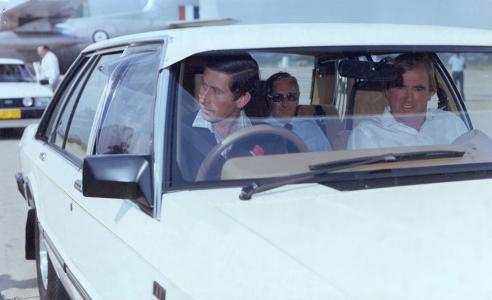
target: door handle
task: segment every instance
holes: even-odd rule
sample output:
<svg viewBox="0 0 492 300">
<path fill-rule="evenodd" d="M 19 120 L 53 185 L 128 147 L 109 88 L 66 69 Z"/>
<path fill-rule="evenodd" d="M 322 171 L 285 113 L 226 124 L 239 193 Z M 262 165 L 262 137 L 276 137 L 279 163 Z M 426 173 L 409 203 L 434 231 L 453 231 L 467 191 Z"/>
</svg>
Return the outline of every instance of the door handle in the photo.
<svg viewBox="0 0 492 300">
<path fill-rule="evenodd" d="M 41 152 L 39 155 L 39 157 L 41 161 L 45 161 L 47 156 L 45 152 Z"/>
<path fill-rule="evenodd" d="M 77 190 L 82 193 L 82 181 L 79 179 L 77 179 L 74 183 L 74 188 Z"/>
</svg>

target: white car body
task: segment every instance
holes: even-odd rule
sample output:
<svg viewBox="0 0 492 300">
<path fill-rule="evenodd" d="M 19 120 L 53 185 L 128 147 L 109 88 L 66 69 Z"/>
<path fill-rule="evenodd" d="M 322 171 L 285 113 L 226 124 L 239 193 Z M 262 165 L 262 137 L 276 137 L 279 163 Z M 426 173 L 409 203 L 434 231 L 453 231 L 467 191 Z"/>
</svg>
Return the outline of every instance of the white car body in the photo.
<svg viewBox="0 0 492 300">
<path fill-rule="evenodd" d="M 27 81 L 19 79 L 7 82 L 0 78 L 0 100 L 1 104 L 0 113 L 0 128 L 19 127 L 24 127 L 30 124 L 38 122 L 53 93 L 49 87 L 41 84 L 34 79 L 27 69 L 23 61 L 16 59 L 0 58 L 0 67 L 8 65 L 18 66 L 26 72 Z M 21 101 L 27 98 L 32 100 L 32 105 L 26 105 Z"/>
<path fill-rule="evenodd" d="M 340 24 L 284 24 L 231 26 L 162 31 L 118 38 L 91 45 L 80 56 L 132 44 L 158 42 L 164 47 L 159 69 L 157 98 L 153 125 L 154 139 L 152 145 L 153 206 L 149 213 L 131 199 L 87 197 L 82 194 L 82 164 L 36 137 L 37 125 L 27 127 L 19 144 L 21 165 L 20 188 L 37 216 L 51 262 L 68 295 L 73 299 L 463 299 L 489 299 L 492 294 L 490 279 L 492 272 L 492 179 L 488 177 L 405 185 L 351 190 L 342 190 L 317 183 L 290 184 L 257 194 L 249 201 L 239 201 L 241 186 L 216 186 L 167 189 L 161 185 L 166 174 L 164 165 L 169 153 L 164 141 L 168 138 L 162 115 L 166 115 L 171 66 L 191 56 L 207 51 L 245 49 L 279 49 L 293 47 L 401 46 L 444 47 L 492 47 L 492 31 L 483 30 L 402 25 Z M 86 155 L 92 155 L 98 130 L 91 128 Z M 98 105 L 94 123 L 101 122 L 102 105 Z"/>
</svg>

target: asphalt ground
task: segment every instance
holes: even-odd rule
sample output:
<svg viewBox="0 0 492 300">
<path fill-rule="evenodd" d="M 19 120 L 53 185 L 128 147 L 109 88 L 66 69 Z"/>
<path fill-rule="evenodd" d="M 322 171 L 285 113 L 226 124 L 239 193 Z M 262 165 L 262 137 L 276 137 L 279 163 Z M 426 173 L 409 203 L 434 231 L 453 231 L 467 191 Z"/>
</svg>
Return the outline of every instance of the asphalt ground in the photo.
<svg viewBox="0 0 492 300">
<path fill-rule="evenodd" d="M 0 187 L 1 191 L 0 195 L 0 300 L 13 299 L 39 299 L 38 295 L 35 262 L 24 260 L 24 231 L 28 206 L 23 197 L 19 194 L 14 176 L 19 170 L 18 152 L 17 147 L 21 133 L 17 130 L 6 130 L 0 130 Z"/>
</svg>

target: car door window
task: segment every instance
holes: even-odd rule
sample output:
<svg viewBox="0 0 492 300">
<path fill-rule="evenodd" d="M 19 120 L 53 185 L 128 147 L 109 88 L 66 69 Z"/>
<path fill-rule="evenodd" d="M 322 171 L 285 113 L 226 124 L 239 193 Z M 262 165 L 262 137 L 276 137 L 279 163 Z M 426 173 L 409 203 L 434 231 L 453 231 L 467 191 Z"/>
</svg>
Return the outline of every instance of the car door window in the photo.
<svg viewBox="0 0 492 300">
<path fill-rule="evenodd" d="M 66 131 L 74 106 L 79 94 L 83 84 L 81 83 L 86 81 L 87 75 L 86 74 L 70 93 L 66 96 L 70 98 L 66 102 L 63 112 L 60 117 L 57 124 L 56 130 L 54 134 L 54 144 L 61 148 L 62 148 L 65 139 Z"/>
<path fill-rule="evenodd" d="M 66 135 L 63 148 L 68 153 L 81 160 L 85 157 L 87 146 L 92 125 L 98 104 L 103 95 L 106 85 L 109 80 L 111 70 L 107 66 L 121 55 L 119 52 L 115 54 L 107 55 L 102 56 L 89 76 L 83 88 L 79 85 L 77 89 L 81 89 L 80 95 L 77 100 L 71 100 L 60 121 L 68 125 L 67 133 L 63 132 L 64 124 L 60 124 L 57 134 L 61 136 Z M 75 105 L 75 109 L 69 117 L 69 115 L 72 110 L 69 104 Z M 72 97 L 75 98 L 79 93 L 77 90 Z"/>
<path fill-rule="evenodd" d="M 83 72 L 88 69 L 89 62 L 89 58 L 84 56 L 78 64 L 78 66 L 73 71 L 65 76 L 72 79 L 64 85 L 66 86 L 61 87 L 62 91 L 59 96 L 53 99 L 53 105 L 49 106 L 46 113 L 49 117 L 45 119 L 47 121 L 42 120 L 40 125 L 41 131 L 39 137 L 46 141 L 51 141 L 52 133 L 57 123 L 58 118 L 58 114 L 62 108 L 67 102 L 68 98 L 71 94 L 73 90 L 73 88 L 83 75 Z"/>
<path fill-rule="evenodd" d="M 96 154 L 150 154 L 152 147 L 154 101 L 157 83 L 160 52 L 157 47 L 155 50 L 134 54 L 119 60 L 112 75 L 112 84 L 105 114 L 104 113 L 102 124 L 96 144 Z"/>
</svg>

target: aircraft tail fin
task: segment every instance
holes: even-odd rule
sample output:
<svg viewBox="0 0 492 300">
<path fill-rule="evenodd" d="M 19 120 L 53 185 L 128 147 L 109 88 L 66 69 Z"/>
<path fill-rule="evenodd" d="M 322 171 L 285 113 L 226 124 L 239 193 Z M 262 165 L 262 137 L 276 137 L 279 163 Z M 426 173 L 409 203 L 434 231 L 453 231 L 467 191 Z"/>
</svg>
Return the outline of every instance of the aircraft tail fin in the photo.
<svg viewBox="0 0 492 300">
<path fill-rule="evenodd" d="M 168 24 L 169 28 L 184 28 L 195 27 L 212 26 L 216 26 L 229 25 L 237 23 L 237 21 L 233 19 L 229 18 L 224 18 L 220 19 L 211 19 L 203 20 L 183 21 L 169 22 Z"/>
</svg>

